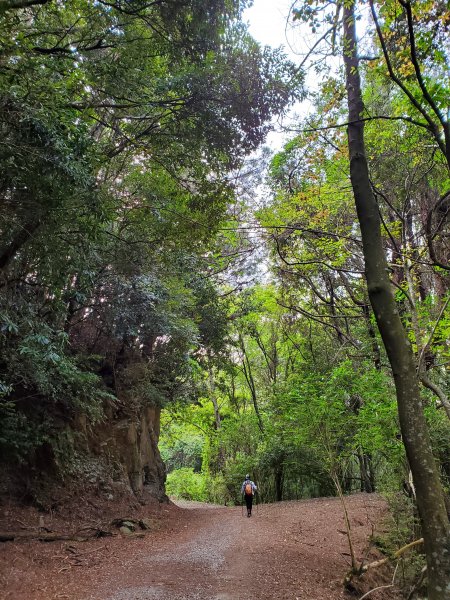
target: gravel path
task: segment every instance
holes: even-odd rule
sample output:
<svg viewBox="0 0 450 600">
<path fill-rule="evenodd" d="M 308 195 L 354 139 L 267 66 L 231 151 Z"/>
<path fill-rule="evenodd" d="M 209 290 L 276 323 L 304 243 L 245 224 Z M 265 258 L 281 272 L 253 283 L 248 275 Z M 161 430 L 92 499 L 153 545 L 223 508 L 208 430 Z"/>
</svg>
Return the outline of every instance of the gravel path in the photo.
<svg viewBox="0 0 450 600">
<path fill-rule="evenodd" d="M 17 557 L 9 578 L 5 598 L 19 600 L 244 600 L 251 598 L 258 600 L 341 600 L 361 597 L 369 588 L 388 583 L 387 574 L 376 573 L 376 582 L 367 581 L 351 596 L 343 590 L 341 582 L 349 567 L 348 544 L 339 500 L 334 498 L 282 503 L 258 506 L 251 519 L 242 516 L 241 508 L 209 507 L 190 504 L 169 508 L 165 527 L 140 539 L 114 538 L 102 546 L 100 540 L 82 545 L 84 560 L 82 565 L 65 569 L 63 550 L 48 550 L 49 545 L 40 544 L 42 561 L 34 561 L 22 575 Z M 374 527 L 381 522 L 386 509 L 384 502 L 375 495 L 357 494 L 347 499 L 352 527 L 352 536 L 358 557 L 362 560 Z M 399 598 L 393 588 L 387 588 L 370 594 L 370 600 L 383 600 Z"/>
<path fill-rule="evenodd" d="M 134 562 L 132 578 L 135 579 L 137 572 L 139 581 L 145 580 L 145 584 L 134 585 L 126 584 L 123 588 L 111 594 L 103 591 L 90 597 L 94 600 L 222 600 L 234 598 L 223 592 L 218 592 L 229 580 L 227 557 L 239 536 L 240 532 L 239 522 L 230 511 L 218 513 L 214 522 L 195 522 L 191 525 L 185 525 L 184 528 L 188 530 L 175 539 L 171 539 L 161 550 L 154 554 L 143 554 Z M 204 511 L 209 513 L 210 509 L 195 509 Z"/>
</svg>

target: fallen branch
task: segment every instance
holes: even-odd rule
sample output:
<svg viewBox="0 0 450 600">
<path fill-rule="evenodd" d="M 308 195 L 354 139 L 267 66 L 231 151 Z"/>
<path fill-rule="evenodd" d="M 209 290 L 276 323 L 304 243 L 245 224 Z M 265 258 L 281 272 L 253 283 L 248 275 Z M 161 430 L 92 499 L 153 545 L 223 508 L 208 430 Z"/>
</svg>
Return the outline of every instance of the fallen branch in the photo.
<svg viewBox="0 0 450 600">
<path fill-rule="evenodd" d="M 424 539 L 420 538 L 404 546 L 398 550 L 391 556 L 369 563 L 365 565 L 361 565 L 357 571 L 351 570 L 345 577 L 343 582 L 344 586 L 348 586 L 351 582 L 355 576 L 360 577 L 370 569 L 371 570 L 379 567 L 393 560 L 396 560 L 402 556 L 406 552 L 412 548 L 417 546 L 423 544 Z"/>
<path fill-rule="evenodd" d="M 392 560 L 396 560 L 406 552 L 412 548 L 417 546 L 423 544 L 424 538 L 419 539 L 414 541 L 404 546 L 398 550 L 390 557 L 386 557 L 382 559 L 362 566 L 359 574 L 361 575 L 366 572 L 370 569 L 376 568 Z"/>
<path fill-rule="evenodd" d="M 93 535 L 85 536 L 79 536 L 71 534 L 66 534 L 55 532 L 24 531 L 13 531 L 11 532 L 0 532 L 0 542 L 14 541 L 19 539 L 24 540 L 36 540 L 45 542 L 60 541 L 87 541 L 95 537 L 112 536 L 112 532 L 101 531 L 100 534 L 97 530 Z"/>
</svg>

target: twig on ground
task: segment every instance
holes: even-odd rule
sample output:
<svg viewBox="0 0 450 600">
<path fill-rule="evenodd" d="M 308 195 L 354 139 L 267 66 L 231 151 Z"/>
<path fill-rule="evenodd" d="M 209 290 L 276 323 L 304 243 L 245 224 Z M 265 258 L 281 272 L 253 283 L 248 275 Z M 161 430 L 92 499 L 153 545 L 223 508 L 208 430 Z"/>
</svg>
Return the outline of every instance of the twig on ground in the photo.
<svg viewBox="0 0 450 600">
<path fill-rule="evenodd" d="M 314 547 L 317 545 L 313 543 L 304 542 L 300 541 L 296 542 L 303 545 L 307 545 L 309 546 Z"/>
<path fill-rule="evenodd" d="M 407 600 L 412 600 L 413 597 L 416 592 L 421 586 L 427 574 L 427 566 L 424 566 L 421 571 L 421 573 L 417 581 L 411 590 L 407 597 Z"/>
<path fill-rule="evenodd" d="M 15 522 L 19 523 L 21 525 L 26 529 L 28 529 L 33 528 L 29 525 L 28 525 L 21 520 L 19 519 L 15 519 Z"/>
<path fill-rule="evenodd" d="M 58 570 L 58 574 L 64 571 L 72 569 L 71 568 L 71 566 L 65 566 L 63 567 Z"/>
<path fill-rule="evenodd" d="M 84 556 L 88 554 L 91 554 L 98 551 L 103 549 L 106 548 L 106 544 L 103 544 L 105 545 L 93 549 L 82 552 L 77 553 L 77 556 Z"/>
<path fill-rule="evenodd" d="M 377 587 L 372 589 L 367 592 L 362 596 L 361 596 L 359 600 L 363 600 L 363 599 L 368 597 L 371 593 L 382 589 L 392 588 L 395 584 L 395 579 L 397 571 L 399 565 L 398 561 L 397 564 L 395 568 L 391 584 L 380 586 Z"/>
</svg>

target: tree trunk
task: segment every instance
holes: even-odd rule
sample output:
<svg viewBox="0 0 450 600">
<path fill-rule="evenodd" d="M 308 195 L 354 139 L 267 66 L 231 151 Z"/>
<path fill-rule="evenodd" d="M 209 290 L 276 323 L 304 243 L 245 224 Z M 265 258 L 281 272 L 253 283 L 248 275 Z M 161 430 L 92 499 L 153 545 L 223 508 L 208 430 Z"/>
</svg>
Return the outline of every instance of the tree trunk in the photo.
<svg viewBox="0 0 450 600">
<path fill-rule="evenodd" d="M 283 464 L 281 460 L 280 462 L 275 468 L 274 473 L 275 485 L 275 489 L 276 501 L 283 501 L 283 479 L 284 481 Z"/>
<path fill-rule="evenodd" d="M 371 454 L 365 454 L 364 457 L 366 471 L 368 474 L 370 486 L 370 490 L 372 494 L 376 491 L 375 476 L 373 465 L 372 456 Z"/>
<path fill-rule="evenodd" d="M 215 383 L 212 363 L 210 357 L 208 357 L 208 371 L 209 385 L 210 399 L 213 406 L 214 414 L 214 426 L 216 431 L 219 431 L 221 428 L 221 418 L 220 411 L 216 396 L 215 389 Z"/>
<path fill-rule="evenodd" d="M 259 429 L 260 429 L 261 433 L 264 433 L 264 427 L 263 423 L 259 409 L 256 391 L 256 386 L 253 378 L 251 366 L 247 352 L 245 346 L 244 340 L 241 334 L 239 334 L 240 345 L 243 355 L 243 372 L 250 391 L 253 404 L 256 416 L 257 416 Z"/>
<path fill-rule="evenodd" d="M 220 409 L 217 398 L 212 359 L 210 354 L 208 352 L 208 368 L 209 390 L 209 394 L 214 412 L 214 430 L 218 433 L 222 427 L 222 420 L 220 412 Z M 219 472 L 223 467 L 225 463 L 225 452 L 219 437 L 217 440 L 217 457 L 215 467 L 216 472 Z"/>
<path fill-rule="evenodd" d="M 350 175 L 362 237 L 366 276 L 369 296 L 393 373 L 396 389 L 400 425 L 407 456 L 413 476 L 417 497 L 417 502 L 425 543 L 429 585 L 428 594 L 429 600 L 450 600 L 450 526 L 445 507 L 443 491 L 432 452 L 416 374 L 416 367 L 411 346 L 400 319 L 389 280 L 387 263 L 382 244 L 378 207 L 371 189 L 364 144 L 364 122 L 360 120 L 363 113 L 363 106 L 357 56 L 354 8 L 353 3 L 345 3 L 344 8 L 344 60 L 346 72 L 346 84 L 349 112 L 348 140 L 350 159 Z"/>
<path fill-rule="evenodd" d="M 380 350 L 376 336 L 370 317 L 369 306 L 365 303 L 362 307 L 367 330 L 369 336 L 371 340 L 372 350 L 372 354 L 374 365 L 376 370 L 381 371 L 381 355 Z"/>
<path fill-rule="evenodd" d="M 360 488 L 361 492 L 372 493 L 375 491 L 373 476 L 371 469 L 371 461 L 369 456 L 361 452 L 358 452 L 358 460 L 360 472 Z"/>
<path fill-rule="evenodd" d="M 33 217 L 24 225 L 22 227 L 20 231 L 8 245 L 0 251 L 0 271 L 6 271 L 10 263 L 22 246 L 32 237 L 34 233 L 39 227 L 41 223 L 37 217 Z"/>
</svg>

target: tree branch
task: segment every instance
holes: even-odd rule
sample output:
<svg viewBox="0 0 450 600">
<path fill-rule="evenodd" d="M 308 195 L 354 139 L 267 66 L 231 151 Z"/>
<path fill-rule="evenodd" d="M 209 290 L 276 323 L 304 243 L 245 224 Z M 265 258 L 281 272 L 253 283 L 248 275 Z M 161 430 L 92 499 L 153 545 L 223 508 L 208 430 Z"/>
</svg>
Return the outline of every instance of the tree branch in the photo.
<svg viewBox="0 0 450 600">
<path fill-rule="evenodd" d="M 426 129 L 431 131 L 431 128 L 429 124 L 416 120 L 410 117 L 398 116 L 376 115 L 374 116 L 366 117 L 362 117 L 359 119 L 339 124 L 329 125 L 329 126 L 299 129 L 295 129 L 289 128 L 288 131 L 292 131 L 298 133 L 307 133 L 348 127 L 350 125 L 376 120 L 404 121 Z M 434 126 L 433 122 L 431 122 Z"/>
<path fill-rule="evenodd" d="M 52 0 L 0 0 L 0 14 L 10 10 L 18 10 L 24 8 L 30 7 L 36 5 L 44 5 L 50 2 Z"/>
<path fill-rule="evenodd" d="M 446 143 L 446 150 L 445 154 L 449 167 L 450 165 L 450 149 L 449 145 L 450 141 L 450 136 L 449 125 L 431 96 L 425 84 L 417 57 L 417 53 L 411 4 L 409 0 L 399 0 L 400 3 L 404 8 L 406 12 L 408 25 L 408 31 L 410 42 L 410 54 L 416 75 L 416 78 L 425 99 L 439 120 L 444 131 Z"/>
<path fill-rule="evenodd" d="M 440 198 L 428 213 L 425 228 L 426 239 L 430 257 L 434 265 L 439 267 L 445 270 L 450 271 L 449 265 L 443 263 L 437 258 L 434 246 L 433 241 L 439 231 L 441 226 L 450 210 L 450 190 L 440 197 Z M 441 222 L 434 232 L 432 232 L 432 225 L 433 215 L 443 204 L 445 208 L 445 212 L 441 221 Z M 449 202 L 449 206 L 445 207 L 445 202 Z"/>
<path fill-rule="evenodd" d="M 385 41 L 375 9 L 373 0 L 369 0 L 372 15 L 382 49 L 388 71 L 391 78 L 396 84 L 406 95 L 413 106 L 420 112 L 427 122 L 429 131 L 433 134 L 434 139 L 445 156 L 447 156 L 445 144 L 441 140 L 439 129 L 436 124 L 427 112 L 410 91 L 397 76 L 394 72 Z"/>
</svg>

